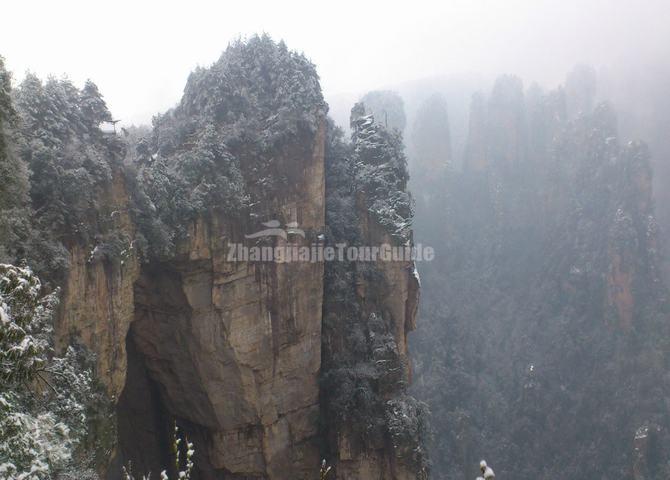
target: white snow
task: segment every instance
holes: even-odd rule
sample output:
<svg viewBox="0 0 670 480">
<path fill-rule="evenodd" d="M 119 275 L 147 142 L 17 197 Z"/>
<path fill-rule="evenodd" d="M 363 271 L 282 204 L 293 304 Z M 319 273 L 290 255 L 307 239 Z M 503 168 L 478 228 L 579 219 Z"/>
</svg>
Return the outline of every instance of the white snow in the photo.
<svg viewBox="0 0 670 480">
<path fill-rule="evenodd" d="M 3 302 L 0 306 L 0 322 L 6 325 L 11 321 L 7 312 L 8 308 L 6 304 Z"/>
<path fill-rule="evenodd" d="M 416 280 L 419 287 L 421 287 L 421 281 L 419 273 L 416 267 L 416 264 L 414 264 L 412 274 L 413 276 Z"/>
</svg>

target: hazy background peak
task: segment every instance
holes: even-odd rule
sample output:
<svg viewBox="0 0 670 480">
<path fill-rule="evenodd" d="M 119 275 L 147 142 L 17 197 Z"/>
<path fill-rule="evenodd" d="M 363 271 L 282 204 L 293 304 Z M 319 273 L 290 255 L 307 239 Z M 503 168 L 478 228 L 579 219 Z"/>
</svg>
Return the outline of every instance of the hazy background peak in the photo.
<svg viewBox="0 0 670 480">
<path fill-rule="evenodd" d="M 550 87 L 563 80 L 565 73 L 578 63 L 592 64 L 596 69 L 651 69 L 659 58 L 667 58 L 670 53 L 670 4 L 665 0 L 543 0 L 478 0 L 452 0 L 448 2 L 415 1 L 410 4 L 394 5 L 384 2 L 337 1 L 318 8 L 313 1 L 269 2 L 252 1 L 231 3 L 194 0 L 184 4 L 152 1 L 138 2 L 123 0 L 93 4 L 85 1 L 46 2 L 13 0 L 3 8 L 4 23 L 0 33 L 0 53 L 19 82 L 27 69 L 41 76 L 66 74 L 79 85 L 88 77 L 97 82 L 115 117 L 127 124 L 149 122 L 154 113 L 167 109 L 178 101 L 189 72 L 198 65 L 207 65 L 215 61 L 231 40 L 264 31 L 277 39 L 284 39 L 290 48 L 303 51 L 317 64 L 326 97 L 338 103 L 372 89 L 398 85 L 411 80 L 457 74 L 465 78 L 474 74 L 487 76 L 507 72 L 521 76 L 527 85 L 532 79 Z"/>
</svg>

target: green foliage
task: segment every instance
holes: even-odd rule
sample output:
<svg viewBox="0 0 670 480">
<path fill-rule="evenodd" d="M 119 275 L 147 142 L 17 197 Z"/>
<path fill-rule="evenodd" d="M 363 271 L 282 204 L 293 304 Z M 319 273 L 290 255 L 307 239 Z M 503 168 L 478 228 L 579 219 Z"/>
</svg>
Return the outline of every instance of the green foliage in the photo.
<svg viewBox="0 0 670 480">
<path fill-rule="evenodd" d="M 207 69 L 199 68 L 190 75 L 180 107 L 185 115 L 197 116 L 196 122 L 214 123 L 223 126 L 224 135 L 232 140 L 246 141 L 245 136 L 249 136 L 265 149 L 271 148 L 291 135 L 297 135 L 303 127 L 313 132 L 317 129 L 317 121 L 325 108 L 315 67 L 304 55 L 288 50 L 283 42 L 276 43 L 267 35 L 252 37 L 246 41 L 239 40 L 231 44 L 213 66 Z"/>
<path fill-rule="evenodd" d="M 354 440 L 369 449 L 389 442 L 394 445 L 396 455 L 415 467 L 423 475 L 427 474 L 427 457 L 423 449 L 426 408 L 405 394 L 407 366 L 394 337 L 392 319 L 383 311 L 365 312 L 370 305 L 382 305 L 383 291 L 388 288 L 382 274 L 374 264 L 362 262 L 327 262 L 325 268 L 321 390 L 326 393 L 324 403 L 327 432 L 350 431 Z M 354 133 L 352 144 L 344 142 L 342 131 L 329 122 L 326 134 L 326 221 L 328 228 L 327 242 L 331 244 L 361 245 L 361 207 L 357 202 L 358 192 L 365 192 L 371 213 L 391 235 L 398 231 L 396 224 L 385 220 L 398 220 L 395 216 L 375 210 L 375 201 L 382 203 L 395 193 L 404 193 L 406 172 L 400 137 L 372 124 L 366 125 Z M 356 288 L 362 281 L 370 286 L 364 306 Z M 361 124 L 373 120 L 366 115 Z M 408 219 L 402 218 L 403 225 L 408 225 Z M 365 178 L 374 174 L 377 178 Z"/>
<path fill-rule="evenodd" d="M 22 406 L 22 399 L 11 392 L 2 392 L 0 396 L 0 451 L 0 478 L 7 479 L 46 480 L 52 478 L 53 473 L 68 463 L 71 458 L 71 445 L 67 425 L 59 421 L 54 414 L 48 411 L 44 411 L 37 414 L 27 413 Z"/>
<path fill-rule="evenodd" d="M 18 382 L 30 381 L 39 369 L 44 368 L 48 346 L 47 337 L 50 318 L 57 302 L 57 294 L 53 293 L 45 296 L 42 291 L 40 280 L 26 267 L 16 267 L 12 265 L 0 264 L 0 377 L 5 385 L 9 385 Z"/>
<path fill-rule="evenodd" d="M 110 183 L 114 166 L 121 155 L 122 146 L 117 139 L 103 134 L 99 127 L 100 122 L 111 117 L 96 86 L 89 80 L 80 91 L 68 80 L 49 79 L 46 84 L 30 73 L 13 94 L 12 108 L 17 112 L 6 135 L 11 135 L 8 169 L 8 187 L 14 185 L 5 196 L 12 201 L 0 202 L 0 210 L 5 209 L 1 217 L 0 254 L 8 261 L 27 260 L 45 279 L 58 283 L 68 267 L 68 255 L 63 243 L 70 241 L 91 242 L 101 227 L 98 223 L 101 207 L 96 203 L 98 192 Z M 3 169 L 4 159 L 0 164 Z"/>
<path fill-rule="evenodd" d="M 108 109 L 96 84 L 89 79 L 85 83 L 83 89 L 81 90 L 79 102 L 81 114 L 87 124 L 88 122 L 88 128 L 94 131 L 102 122 L 112 122 L 112 116 Z"/>
<path fill-rule="evenodd" d="M 131 257 L 135 249 L 136 240 L 131 240 L 126 233 L 115 230 L 105 234 L 96 235 L 97 244 L 91 252 L 88 261 L 91 262 L 103 261 L 109 264 L 118 264 L 123 265 L 127 259 Z"/>
<path fill-rule="evenodd" d="M 95 444 L 89 437 L 89 426 L 100 408 L 105 397 L 92 378 L 91 360 L 83 361 L 84 352 L 69 347 L 62 358 L 50 358 L 51 319 L 57 302 L 57 292 L 44 294 L 40 280 L 27 268 L 0 264 L 0 373 L 2 380 L 0 387 L 0 474 L 2 478 L 13 479 L 40 480 L 53 478 L 56 472 L 92 470 L 93 462 L 79 446 Z"/>
<path fill-rule="evenodd" d="M 409 464 L 414 465 L 419 479 L 427 479 L 429 467 L 427 452 L 425 450 L 430 434 L 429 420 L 430 413 L 426 404 L 418 401 L 410 395 L 404 395 L 390 400 L 386 404 L 386 420 L 392 444 L 397 457 L 405 459 Z"/>
<path fill-rule="evenodd" d="M 97 108 L 105 106 L 101 98 L 91 96 L 98 90 L 89 82 L 82 93 L 68 80 L 49 79 L 44 85 L 36 76 L 28 75 L 16 91 L 16 106 L 21 118 L 20 130 L 24 140 L 21 153 L 31 170 L 31 200 L 39 223 L 52 230 L 80 236 L 86 240 L 90 236 L 91 210 L 95 210 L 95 188 L 111 181 L 111 167 L 112 149 L 98 127 L 100 112 L 91 111 L 91 103 L 99 102 Z"/>
<path fill-rule="evenodd" d="M 191 191 L 187 200 L 198 213 L 204 213 L 212 204 L 227 211 L 233 211 L 243 205 L 247 200 L 244 192 L 242 175 L 236 158 L 226 149 L 223 140 L 216 131 L 213 125 L 209 124 L 198 135 L 194 149 L 181 154 L 176 161 L 176 169 L 180 177 L 190 186 L 194 186 Z"/>
<path fill-rule="evenodd" d="M 336 126 L 329 117 L 327 126 L 325 147 L 326 191 L 326 207 L 327 228 L 340 238 L 355 242 L 359 233 L 358 229 L 359 221 L 356 206 L 356 166 L 352 146 L 345 142 L 342 129 Z"/>
<path fill-rule="evenodd" d="M 0 176 L 3 180 L 0 186 L 0 209 L 6 209 L 23 206 L 27 200 L 28 184 L 27 167 L 22 163 L 13 150 L 12 145 L 13 141 L 13 130 L 16 126 L 17 116 L 11 98 L 11 74 L 5 70 L 3 58 L 0 56 Z"/>
<path fill-rule="evenodd" d="M 356 164 L 356 185 L 363 195 L 369 210 L 377 221 L 394 237 L 403 243 L 409 239 L 413 212 L 411 198 L 406 188 L 409 177 L 401 134 L 397 131 L 392 132 L 376 123 L 373 115 L 363 115 L 366 107 L 362 104 L 357 104 L 352 110 L 351 118 L 353 153 Z"/>
<path fill-rule="evenodd" d="M 11 97 L 11 75 L 5 70 L 3 58 L 0 56 L 0 177 L 2 181 L 0 185 L 0 262 L 13 261 L 19 244 L 28 237 L 30 229 L 29 221 L 28 198 L 29 187 L 27 166 L 16 152 L 16 145 L 17 138 L 15 130 L 18 118 Z"/>
<path fill-rule="evenodd" d="M 199 216 L 214 210 L 222 210 L 232 217 L 240 215 L 276 196 L 290 186 L 289 173 L 277 170 L 276 157 L 291 139 L 312 138 L 326 109 L 315 68 L 303 55 L 288 50 L 282 42 L 278 43 L 264 35 L 234 42 L 210 68 L 197 68 L 190 76 L 180 104 L 166 113 L 155 117 L 151 138 L 137 142 L 135 194 L 135 214 L 151 255 L 165 258 L 173 255 L 176 244 L 185 236 L 188 224 Z"/>
</svg>

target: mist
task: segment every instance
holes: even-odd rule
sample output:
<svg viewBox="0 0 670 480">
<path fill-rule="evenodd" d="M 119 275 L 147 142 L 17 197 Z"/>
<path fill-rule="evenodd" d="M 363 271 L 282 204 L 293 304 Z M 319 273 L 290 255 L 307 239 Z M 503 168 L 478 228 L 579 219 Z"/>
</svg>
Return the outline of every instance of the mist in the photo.
<svg viewBox="0 0 670 480">
<path fill-rule="evenodd" d="M 340 98 L 355 98 L 370 90 L 394 87 L 408 81 L 441 76 L 480 75 L 490 79 L 502 73 L 514 73 L 529 83 L 535 81 L 547 86 L 556 86 L 576 63 L 628 74 L 633 83 L 650 68 L 659 68 L 670 56 L 670 9 L 664 0 L 564 1 L 545 0 L 414 2 L 410 5 L 344 1 L 327 8 L 316 8 L 312 2 L 248 2 L 232 4 L 198 1 L 186 5 L 153 1 L 136 3 L 125 0 L 93 8 L 85 1 L 51 2 L 42 1 L 8 2 L 4 18 L 11 18 L 0 31 L 0 48 L 17 82 L 29 70 L 42 77 L 67 75 L 78 85 L 89 77 L 99 85 L 114 116 L 127 125 L 149 123 L 152 115 L 177 103 L 189 73 L 198 65 L 207 66 L 214 62 L 231 40 L 263 31 L 305 53 L 317 65 L 325 95 L 337 109 Z"/>
<path fill-rule="evenodd" d="M 184 2 L 26 1 L 3 4 L 0 36 L 0 480 L 130 480 L 151 478 L 201 480 L 482 480 L 591 479 L 668 480 L 670 473 L 670 7 L 668 0 L 480 0 L 316 3 L 312 1 Z"/>
</svg>

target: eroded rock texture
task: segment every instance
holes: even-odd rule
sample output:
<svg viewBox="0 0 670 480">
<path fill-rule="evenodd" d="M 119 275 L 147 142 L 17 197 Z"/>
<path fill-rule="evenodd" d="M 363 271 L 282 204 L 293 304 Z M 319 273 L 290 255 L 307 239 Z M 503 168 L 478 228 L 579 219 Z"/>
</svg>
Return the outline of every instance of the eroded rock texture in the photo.
<svg viewBox="0 0 670 480">
<path fill-rule="evenodd" d="M 326 456 L 334 459 L 337 478 L 363 479 L 368 478 L 398 479 L 425 478 L 428 468 L 422 445 L 426 429 L 426 407 L 406 393 L 410 377 L 410 364 L 407 349 L 407 335 L 415 326 L 419 283 L 411 260 L 369 262 L 359 258 L 352 262 L 330 262 L 325 265 L 321 405 L 324 422 L 322 430 Z M 352 111 L 353 136 L 351 146 L 344 144 L 336 130 L 331 130 L 327 141 L 326 214 L 330 243 L 376 246 L 411 246 L 411 234 L 405 229 L 407 217 L 411 213 L 404 202 L 407 177 L 404 155 L 396 137 L 381 128 L 359 103 Z M 379 208 L 393 203 L 394 209 Z"/>
<path fill-rule="evenodd" d="M 168 264 L 147 268 L 135 284 L 135 319 L 131 331 L 131 339 L 145 362 L 149 378 L 159 386 L 161 400 L 174 417 L 187 421 L 200 446 L 197 459 L 199 469 L 208 470 L 205 478 L 220 474 L 271 478 L 306 477 L 318 462 L 318 450 L 314 442 L 317 431 L 323 264 L 318 262 L 272 263 L 230 262 L 227 258 L 230 243 L 243 240 L 242 230 L 215 216 L 208 220 L 200 220 L 191 226 L 188 242 L 180 247 L 178 256 Z M 300 218 L 303 229 L 323 228 L 323 176 L 318 174 L 323 164 L 322 132 L 316 134 L 311 155 L 301 159 L 291 158 L 286 161 L 303 163 L 303 175 L 294 185 L 294 194 L 286 199 L 284 211 Z"/>
<path fill-rule="evenodd" d="M 118 398 L 124 386 L 127 367 L 127 358 L 125 350 L 127 331 L 134 317 L 134 283 L 139 275 L 139 259 L 131 249 L 121 262 L 93 261 L 91 248 L 73 241 L 69 246 L 69 268 L 63 289 L 61 312 L 55 331 L 57 345 L 66 345 L 73 337 L 89 347 L 97 355 L 97 372 L 112 398 Z M 111 184 L 99 192 L 100 203 L 110 209 L 113 226 L 117 231 L 131 239 L 135 238 L 136 228 L 129 213 L 130 196 L 121 171 L 115 170 Z"/>
<path fill-rule="evenodd" d="M 404 440 L 405 426 L 399 424 L 406 403 L 392 403 L 402 397 L 410 375 L 406 335 L 415 326 L 418 286 L 411 261 L 379 265 L 374 278 L 362 274 L 351 286 L 357 305 L 339 304 L 339 310 L 324 309 L 325 275 L 323 262 L 255 262 L 229 258 L 231 245 L 241 243 L 248 247 L 307 246 L 325 242 L 326 222 L 326 137 L 330 127 L 312 64 L 265 37 L 232 46 L 212 68 L 196 70 L 189 80 L 183 100 L 175 109 L 156 119 L 152 138 L 137 145 L 137 183 L 126 181 L 119 171 L 101 200 L 117 209 L 115 228 L 134 240 L 120 262 L 91 260 L 88 249 L 74 242 L 57 332 L 61 342 L 80 341 L 97 355 L 97 373 L 117 405 L 118 442 L 105 470 L 108 478 L 119 479 L 122 465 L 132 462 L 134 474 L 172 472 L 171 434 L 174 421 L 195 445 L 196 479 L 315 479 L 323 456 L 337 466 L 337 478 L 415 479 L 415 464 L 404 457 L 412 457 L 415 434 Z M 373 440 L 360 444 L 356 435 L 347 436 L 347 423 L 337 423 L 324 407 L 331 395 L 322 367 L 324 360 L 330 368 L 338 362 L 330 349 L 322 355 L 323 329 L 324 310 L 330 317 L 329 334 L 347 335 L 347 323 L 339 318 L 358 306 L 360 325 L 371 323 L 368 353 L 360 352 L 362 361 L 376 360 L 390 365 L 372 392 L 380 420 Z M 366 242 L 393 241 L 387 228 L 368 218 L 368 204 L 351 204 L 361 217 L 350 227 L 360 229 Z M 276 220 L 284 234 L 248 237 Z M 340 441 L 328 442 L 333 433 Z"/>
</svg>

